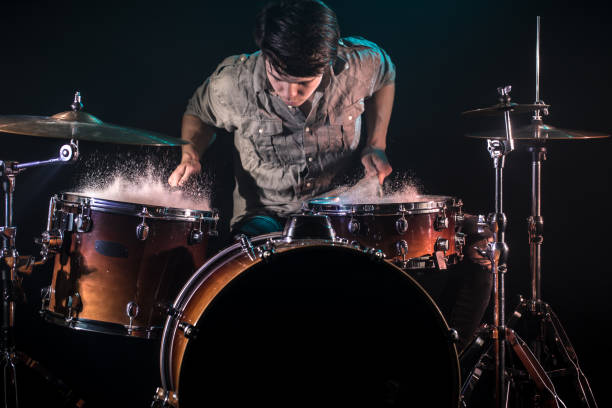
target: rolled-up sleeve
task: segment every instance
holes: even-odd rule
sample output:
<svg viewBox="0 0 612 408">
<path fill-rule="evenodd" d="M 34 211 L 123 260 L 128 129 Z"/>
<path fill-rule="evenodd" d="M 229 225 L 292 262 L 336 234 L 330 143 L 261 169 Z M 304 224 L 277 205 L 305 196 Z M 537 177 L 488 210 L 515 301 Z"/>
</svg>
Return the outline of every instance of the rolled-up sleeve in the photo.
<svg viewBox="0 0 612 408">
<path fill-rule="evenodd" d="M 387 52 L 374 43 L 361 37 L 350 37 L 343 40 L 352 50 L 349 58 L 358 64 L 357 74 L 360 79 L 367 83 L 367 91 L 369 97 L 384 86 L 395 82 L 396 73 L 395 66 Z"/>
</svg>

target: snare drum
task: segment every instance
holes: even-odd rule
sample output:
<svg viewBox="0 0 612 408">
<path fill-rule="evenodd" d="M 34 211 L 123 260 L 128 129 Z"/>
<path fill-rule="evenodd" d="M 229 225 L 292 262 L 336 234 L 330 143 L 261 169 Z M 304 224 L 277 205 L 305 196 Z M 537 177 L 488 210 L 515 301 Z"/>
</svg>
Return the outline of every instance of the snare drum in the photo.
<svg viewBox="0 0 612 408">
<path fill-rule="evenodd" d="M 217 254 L 196 272 L 178 295 L 164 327 L 160 354 L 162 386 L 157 392 L 157 399 L 185 408 L 200 406 L 407 406 L 425 401 L 432 407 L 457 407 L 459 391 L 458 358 L 448 327 L 438 308 L 426 292 L 404 271 L 370 251 L 347 244 L 345 240 L 296 240 L 270 234 L 241 241 Z"/>
<path fill-rule="evenodd" d="M 56 254 L 51 285 L 43 291 L 42 314 L 48 321 L 74 329 L 104 333 L 149 338 L 158 336 L 172 301 L 193 272 L 205 262 L 208 236 L 216 234 L 217 212 L 163 207 L 102 199 L 73 193 L 63 193 L 50 199 L 47 230 L 43 235 L 43 245 Z"/>
<path fill-rule="evenodd" d="M 389 260 L 404 269 L 428 269 L 433 268 L 446 269 L 447 265 L 456 263 L 462 257 L 463 234 L 456 232 L 456 228 L 463 219 L 462 208 L 462 201 L 455 198 L 444 196 L 423 196 L 420 201 L 401 203 L 364 204 L 342 203 L 338 197 L 330 197 L 312 200 L 303 205 L 304 212 L 329 216 L 336 235 L 367 247 L 372 247 L 382 250 Z"/>
</svg>

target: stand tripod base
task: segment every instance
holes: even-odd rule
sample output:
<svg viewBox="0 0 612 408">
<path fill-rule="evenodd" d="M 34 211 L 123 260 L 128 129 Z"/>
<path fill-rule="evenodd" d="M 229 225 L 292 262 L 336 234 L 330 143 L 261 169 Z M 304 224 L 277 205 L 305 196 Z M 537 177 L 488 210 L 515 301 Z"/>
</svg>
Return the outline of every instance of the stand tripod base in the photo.
<svg viewBox="0 0 612 408">
<path fill-rule="evenodd" d="M 3 399 L 0 403 L 7 407 L 28 407 L 41 406 L 75 408 L 82 408 L 86 403 L 74 394 L 71 389 L 37 361 L 21 352 L 6 352 L 1 356 L 3 372 Z"/>
<path fill-rule="evenodd" d="M 590 408 L 597 408 L 597 403 L 588 380 L 581 368 L 575 350 L 557 316 L 548 304 L 540 300 L 526 300 L 520 297 L 518 305 L 508 321 L 508 326 L 521 333 L 542 365 L 557 385 L 564 400 L 568 406 L 580 406 Z"/>
<path fill-rule="evenodd" d="M 504 373 L 505 401 L 503 406 L 530 407 L 536 406 L 538 407 L 555 408 L 559 407 L 557 394 L 553 383 L 526 344 L 516 334 L 511 328 L 506 327 L 501 329 L 500 341 L 504 341 L 507 346 L 507 362 Z M 486 383 L 493 379 L 496 372 L 494 353 L 496 330 L 486 324 L 479 331 L 476 337 L 461 355 L 462 376 L 465 380 L 462 386 L 461 401 L 463 407 L 480 407 L 490 406 L 494 402 L 493 395 L 481 392 L 492 388 Z M 542 401 L 537 405 L 533 405 L 528 402 L 532 400 Z M 526 393 L 524 389 L 526 384 L 533 392 Z"/>
<path fill-rule="evenodd" d="M 511 316 L 505 329 L 504 340 L 507 344 L 506 385 L 507 406 L 519 408 L 536 407 L 574 407 L 597 408 L 597 404 L 587 378 L 581 370 L 575 351 L 559 320 L 548 304 L 540 301 L 528 301 L 521 298 L 519 304 Z M 461 372 L 463 380 L 461 396 L 462 407 L 490 407 L 494 402 L 494 397 L 490 390 L 495 386 L 494 330 L 492 326 L 485 325 L 480 328 L 475 337 L 460 356 Z M 525 335 L 526 343 L 516 334 L 515 330 Z"/>
</svg>

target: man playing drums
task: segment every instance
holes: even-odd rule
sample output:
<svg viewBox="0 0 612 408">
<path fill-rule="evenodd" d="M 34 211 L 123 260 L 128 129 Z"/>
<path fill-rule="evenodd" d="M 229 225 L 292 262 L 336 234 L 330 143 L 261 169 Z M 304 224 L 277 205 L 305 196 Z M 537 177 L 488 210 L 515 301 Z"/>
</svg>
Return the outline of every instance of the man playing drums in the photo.
<svg viewBox="0 0 612 408">
<path fill-rule="evenodd" d="M 282 230 L 286 217 L 299 211 L 303 202 L 326 193 L 339 184 L 361 161 L 367 177 L 377 177 L 380 184 L 393 171 L 385 153 L 387 130 L 393 105 L 395 68 L 386 52 L 373 43 L 361 38 L 341 38 L 335 13 L 319 0 L 302 0 L 269 5 L 260 12 L 256 19 L 255 40 L 260 52 L 227 57 L 195 92 L 188 105 L 182 121 L 182 137 L 191 143 L 183 146 L 181 162 L 168 179 L 170 186 L 181 186 L 193 175 L 201 171 L 200 157 L 215 139 L 215 128 L 222 128 L 234 134 L 236 187 L 233 194 L 234 204 L 232 230 L 235 234 L 258 235 Z M 469 322 L 458 322 L 457 328 L 464 344 L 479 323 L 489 299 L 490 279 L 485 267 L 473 273 L 479 283 L 474 286 L 468 278 L 462 286 L 469 288 L 479 287 L 479 293 L 464 293 L 469 299 Z M 366 138 L 361 137 L 362 112 L 365 120 Z M 472 250 L 474 260 L 479 256 Z M 476 259 L 483 265 L 486 260 Z"/>
</svg>

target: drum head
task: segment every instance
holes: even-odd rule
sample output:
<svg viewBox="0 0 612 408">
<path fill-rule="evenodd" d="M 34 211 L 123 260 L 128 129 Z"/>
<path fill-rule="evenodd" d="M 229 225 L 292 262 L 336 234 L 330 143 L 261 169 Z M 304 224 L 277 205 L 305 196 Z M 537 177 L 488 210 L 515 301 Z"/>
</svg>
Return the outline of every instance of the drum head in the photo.
<svg viewBox="0 0 612 408">
<path fill-rule="evenodd" d="M 334 405 L 339 406 L 411 406 L 415 403 L 427 401 L 427 406 L 454 407 L 458 405 L 459 376 L 456 351 L 448 336 L 448 328 L 436 305 L 414 280 L 398 268 L 386 262 L 373 260 L 363 252 L 346 246 L 314 245 L 279 251 L 269 260 L 250 266 L 224 287 L 207 307 L 197 325 L 199 336 L 188 344 L 182 363 L 178 393 L 181 407 L 256 406 Z"/>
</svg>

